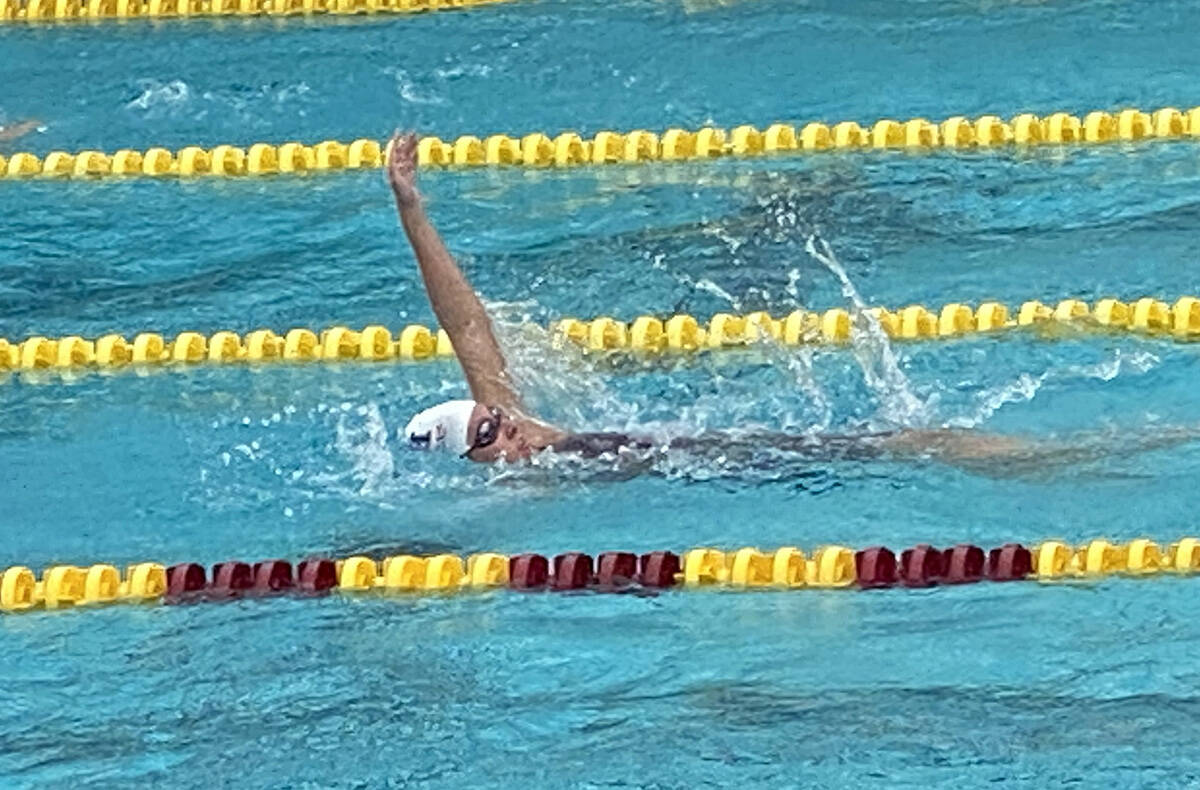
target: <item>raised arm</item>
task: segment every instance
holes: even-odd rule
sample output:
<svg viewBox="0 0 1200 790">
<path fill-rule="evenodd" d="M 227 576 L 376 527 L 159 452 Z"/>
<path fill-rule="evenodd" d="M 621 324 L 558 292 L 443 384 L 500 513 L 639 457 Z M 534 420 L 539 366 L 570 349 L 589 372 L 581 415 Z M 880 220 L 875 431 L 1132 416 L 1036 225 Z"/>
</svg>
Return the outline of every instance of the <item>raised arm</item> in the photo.
<svg viewBox="0 0 1200 790">
<path fill-rule="evenodd" d="M 412 133 L 393 135 L 389 148 L 387 174 L 395 198 L 400 220 L 416 257 L 430 302 L 441 326 L 449 335 L 474 399 L 488 406 L 498 406 L 508 411 L 520 413 L 523 409 L 518 396 L 507 379 L 505 360 L 484 307 L 427 216 L 416 186 L 418 136 Z"/>
</svg>

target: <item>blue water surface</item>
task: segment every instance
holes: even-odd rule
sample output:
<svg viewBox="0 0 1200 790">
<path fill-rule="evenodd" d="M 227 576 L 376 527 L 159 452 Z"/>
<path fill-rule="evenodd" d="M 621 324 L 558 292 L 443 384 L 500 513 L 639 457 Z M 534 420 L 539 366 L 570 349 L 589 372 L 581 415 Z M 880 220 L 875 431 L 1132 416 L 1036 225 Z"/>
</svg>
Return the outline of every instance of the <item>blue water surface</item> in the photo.
<svg viewBox="0 0 1200 790">
<path fill-rule="evenodd" d="M 804 250 L 813 233 L 829 243 L 866 302 L 891 305 L 1200 294 L 1200 159 L 1192 141 L 932 154 L 861 153 L 629 167 L 424 173 L 430 212 L 501 324 L 514 368 L 539 413 L 568 427 L 670 433 L 761 428 L 795 433 L 942 426 L 1088 445 L 1094 458 L 1079 464 L 964 469 L 931 461 L 671 459 L 644 475 L 594 464 L 489 469 L 407 449 L 396 433 L 415 410 L 466 392 L 454 362 L 172 369 L 47 377 L 11 375 L 0 384 L 0 564 L 173 562 L 409 552 L 679 550 L 694 546 L 848 545 L 1154 538 L 1193 534 L 1200 442 L 1143 449 L 1166 426 L 1200 425 L 1196 348 L 1164 338 L 1077 332 L 1027 332 L 892 347 L 898 374 L 875 383 L 887 349 L 768 349 L 648 361 L 562 353 L 528 324 L 563 317 L 824 308 L 847 303 L 838 279 Z M 1066 585 L 993 585 L 913 591 L 347 597 L 37 613 L 0 619 L 0 775 L 3 786 L 544 787 L 1193 787 L 1199 781 L 1196 580 L 1175 577 Z M 442 135 L 854 119 L 1197 105 L 1199 7 L 1187 2 L 589 2 L 525 2 L 402 18 L 146 21 L 104 25 L 0 26 L 0 122 L 37 116 L 46 127 L 17 145 L 33 151 L 383 136 L 398 124 Z M 433 323 L 379 172 L 201 181 L 0 182 L 0 337 Z"/>
</svg>

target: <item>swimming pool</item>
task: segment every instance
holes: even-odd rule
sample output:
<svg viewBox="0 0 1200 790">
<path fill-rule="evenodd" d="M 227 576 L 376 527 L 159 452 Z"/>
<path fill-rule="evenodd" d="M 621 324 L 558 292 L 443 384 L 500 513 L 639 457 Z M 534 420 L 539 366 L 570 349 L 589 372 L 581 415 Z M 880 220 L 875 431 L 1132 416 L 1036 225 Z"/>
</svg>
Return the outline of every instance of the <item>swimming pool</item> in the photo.
<svg viewBox="0 0 1200 790">
<path fill-rule="evenodd" d="M 6 785 L 167 783 L 263 786 L 601 786 L 1094 784 L 1184 786 L 1196 780 L 1193 579 L 1158 578 L 1064 585 L 997 585 L 870 593 L 791 592 L 288 598 L 191 607 L 119 607 L 2 617 L 7 668 L 0 689 L 0 770 Z M 194 368 L 40 381 L 13 375 L 2 385 L 3 566 L 394 553 L 647 550 L 705 545 L 846 545 L 1154 538 L 1194 534 L 1191 489 L 1200 459 L 1195 443 L 1149 454 L 1120 453 L 1127 437 L 1158 425 L 1200 422 L 1193 346 L 1159 338 L 1072 332 L 1050 342 L 1031 332 L 894 346 L 918 409 L 868 384 L 849 350 L 705 355 L 641 363 L 548 352 L 546 337 L 522 335 L 518 364 L 546 415 L 576 427 L 877 426 L 888 411 L 904 422 L 1036 435 L 1111 430 L 1112 458 L 1061 472 L 991 478 L 932 464 L 786 464 L 762 471 L 699 462 L 621 481 L 587 470 L 501 472 L 405 451 L 394 434 L 415 409 L 464 391 L 454 363 Z M 401 123 L 439 134 L 892 117 L 1193 105 L 1199 11 L 1187 3 L 1157 3 L 1153 16 L 1128 3 L 665 3 L 531 2 L 398 19 L 199 21 L 0 29 L 4 120 L 37 115 L 49 128 L 20 146 L 39 150 L 379 136 Z M 820 230 L 869 304 L 1196 295 L 1200 170 L 1193 142 L 915 155 L 891 152 L 549 171 L 431 172 L 424 180 L 433 215 L 476 284 L 509 320 L 829 307 L 845 302 L 835 278 L 803 252 L 806 233 Z M 3 182 L 0 190 L 0 337 L 433 322 L 377 171 L 317 177 L 210 181 Z"/>
</svg>

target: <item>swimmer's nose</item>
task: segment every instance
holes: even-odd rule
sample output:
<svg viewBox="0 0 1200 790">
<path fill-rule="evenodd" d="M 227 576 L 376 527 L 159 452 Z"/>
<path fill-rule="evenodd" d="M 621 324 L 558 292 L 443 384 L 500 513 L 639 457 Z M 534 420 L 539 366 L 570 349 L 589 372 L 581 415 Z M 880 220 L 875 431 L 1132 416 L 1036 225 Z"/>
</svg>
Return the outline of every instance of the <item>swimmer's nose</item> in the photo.
<svg viewBox="0 0 1200 790">
<path fill-rule="evenodd" d="M 510 423 L 507 427 L 506 435 L 509 440 L 516 438 L 517 433 L 517 426 Z"/>
</svg>

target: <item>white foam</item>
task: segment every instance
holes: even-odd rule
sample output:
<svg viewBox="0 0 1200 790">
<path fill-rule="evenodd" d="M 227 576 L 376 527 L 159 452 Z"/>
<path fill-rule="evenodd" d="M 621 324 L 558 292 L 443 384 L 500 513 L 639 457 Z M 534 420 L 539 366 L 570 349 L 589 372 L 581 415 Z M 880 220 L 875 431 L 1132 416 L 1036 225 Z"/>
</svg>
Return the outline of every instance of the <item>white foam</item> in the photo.
<svg viewBox="0 0 1200 790">
<path fill-rule="evenodd" d="M 140 80 L 139 85 L 142 89 L 142 93 L 136 98 L 126 104 L 126 108 L 147 111 L 158 108 L 174 108 L 188 103 L 192 97 L 192 92 L 188 84 L 179 79 L 164 83 L 156 80 Z"/>
<path fill-rule="evenodd" d="M 1049 374 L 1044 373 L 1035 377 L 1027 373 L 1023 373 L 1013 381 L 984 391 L 978 397 L 975 411 L 971 415 L 950 418 L 945 423 L 946 427 L 965 428 L 974 428 L 983 423 L 1002 407 L 1008 404 L 1031 401 L 1042 386 Z"/>
<path fill-rule="evenodd" d="M 393 78 L 398 95 L 405 101 L 412 104 L 431 105 L 443 105 L 448 102 L 445 98 L 430 92 L 424 92 L 419 89 L 417 83 L 411 78 L 406 70 L 395 67 L 387 67 L 382 71 Z"/>
<path fill-rule="evenodd" d="M 358 407 L 352 416 L 344 411 L 339 416 L 336 428 L 335 448 L 351 461 L 351 474 L 358 486 L 358 493 L 371 497 L 390 484 L 394 476 L 394 460 L 388 445 L 388 431 L 377 404 L 369 403 Z"/>
</svg>

